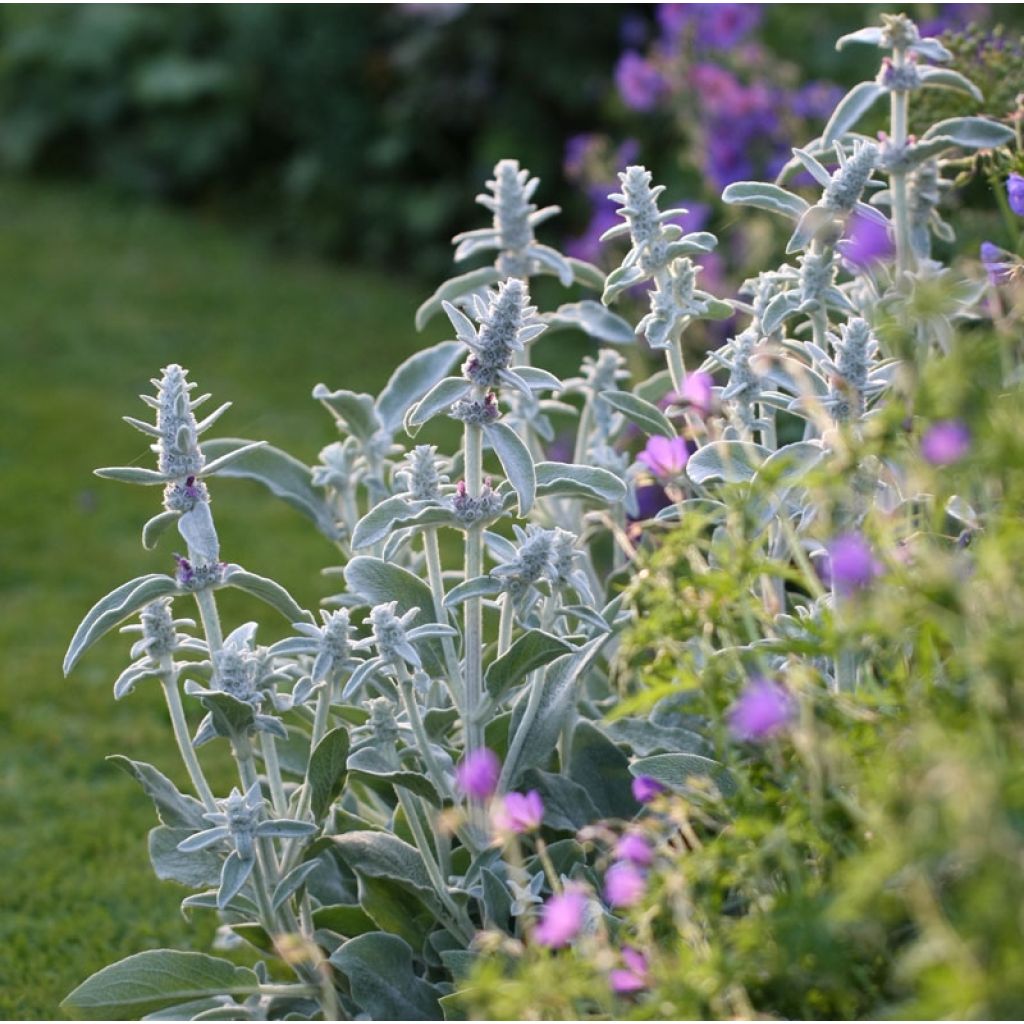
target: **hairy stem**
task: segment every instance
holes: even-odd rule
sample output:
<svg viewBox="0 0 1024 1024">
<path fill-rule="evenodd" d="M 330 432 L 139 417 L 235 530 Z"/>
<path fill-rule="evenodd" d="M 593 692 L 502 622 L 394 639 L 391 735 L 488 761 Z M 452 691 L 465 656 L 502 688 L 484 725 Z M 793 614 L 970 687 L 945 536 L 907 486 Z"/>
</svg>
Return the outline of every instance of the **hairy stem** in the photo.
<svg viewBox="0 0 1024 1024">
<path fill-rule="evenodd" d="M 896 246 L 896 263 L 898 273 L 913 269 L 914 258 L 910 240 L 910 214 L 907 190 L 907 176 L 905 170 L 892 170 L 890 174 L 892 209 Z M 907 131 L 909 107 L 909 94 L 902 90 L 895 90 L 890 93 L 890 134 L 893 145 L 897 152 L 907 143 Z M 898 70 L 906 64 L 906 52 L 901 46 L 893 50 L 893 67 Z"/>
<path fill-rule="evenodd" d="M 187 770 L 194 789 L 207 811 L 216 811 L 217 805 L 191 741 L 188 725 L 184 712 L 178 687 L 176 675 L 170 655 L 164 655 L 161 659 L 161 681 L 169 712 L 174 735 L 184 764 Z"/>
<path fill-rule="evenodd" d="M 483 628 L 482 598 L 473 596 L 464 603 L 464 702 L 463 711 L 467 753 L 483 745 L 482 728 L 477 719 L 476 710 L 482 699 L 482 682 Z M 481 495 L 483 470 L 482 431 L 479 425 L 467 423 L 465 427 L 466 488 L 472 497 L 477 498 Z M 466 581 L 480 577 L 483 567 L 483 543 L 481 526 L 475 525 L 466 530 L 465 577 Z"/>
</svg>

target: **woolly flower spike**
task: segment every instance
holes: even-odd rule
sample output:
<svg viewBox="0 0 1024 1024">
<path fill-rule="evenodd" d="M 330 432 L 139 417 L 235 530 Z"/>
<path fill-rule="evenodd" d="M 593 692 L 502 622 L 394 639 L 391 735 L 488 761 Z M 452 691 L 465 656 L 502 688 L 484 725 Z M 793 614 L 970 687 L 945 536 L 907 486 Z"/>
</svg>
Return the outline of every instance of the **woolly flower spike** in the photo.
<svg viewBox="0 0 1024 1024">
<path fill-rule="evenodd" d="M 952 55 L 936 38 L 922 38 L 915 23 L 904 14 L 881 14 L 882 27 L 868 27 L 842 37 L 836 42 L 836 49 L 841 50 L 849 43 L 872 44 L 883 49 L 908 51 L 912 54 L 918 54 L 932 61 L 944 62 L 950 60 Z"/>
<path fill-rule="evenodd" d="M 307 622 L 293 622 L 293 629 L 301 635 L 284 640 L 270 647 L 270 656 L 303 654 L 314 657 L 311 673 L 312 684 L 337 679 L 340 673 L 353 667 L 356 663 L 352 655 L 354 628 L 351 624 L 349 610 L 344 608 L 334 611 L 320 610 L 322 625 L 318 626 Z"/>
<path fill-rule="evenodd" d="M 221 810 L 202 815 L 215 827 L 194 834 L 178 844 L 177 850 L 186 853 L 197 852 L 227 841 L 233 848 L 223 865 L 217 900 L 219 909 L 224 909 L 241 890 L 253 871 L 256 860 L 255 840 L 259 838 L 281 838 L 294 839 L 308 836 L 317 830 L 314 824 L 291 819 L 280 819 L 261 821 L 263 801 L 258 782 L 254 782 L 244 795 L 236 788 L 232 790 L 228 798 L 218 802 Z"/>
<path fill-rule="evenodd" d="M 512 526 L 520 546 L 512 559 L 497 566 L 491 571 L 491 575 L 499 579 L 503 590 L 510 595 L 518 608 L 523 612 L 532 600 L 534 585 L 543 578 L 550 578 L 554 568 L 552 560 L 554 532 L 532 524 L 524 530 L 517 525 Z"/>
<path fill-rule="evenodd" d="M 869 400 L 884 391 L 885 381 L 877 372 L 881 369 L 877 363 L 878 344 L 867 321 L 856 316 L 840 327 L 840 337 L 828 332 L 827 336 L 835 354 L 834 360 L 813 342 L 805 343 L 816 365 L 830 381 L 830 394 L 827 402 L 836 423 L 843 423 L 859 419 L 864 415 Z"/>
<path fill-rule="evenodd" d="M 729 713 L 729 728 L 738 739 L 749 741 L 760 741 L 770 738 L 785 728 L 792 719 L 794 708 L 792 698 L 786 689 L 778 683 L 762 678 L 756 678 L 751 681 Z"/>
<path fill-rule="evenodd" d="M 459 789 L 468 796 L 477 800 L 486 800 L 496 792 L 500 774 L 501 763 L 497 755 L 488 748 L 479 748 L 468 753 L 456 768 L 456 779 Z"/>
<path fill-rule="evenodd" d="M 440 501 L 442 497 L 441 487 L 448 483 L 448 477 L 441 472 L 441 462 L 437 456 L 437 448 L 433 445 L 418 445 L 409 452 L 403 465 L 395 474 L 396 479 L 402 483 L 411 501 L 434 502 Z"/>
<path fill-rule="evenodd" d="M 206 645 L 202 641 L 178 632 L 178 627 L 185 626 L 195 628 L 195 621 L 190 619 L 173 619 L 171 597 L 164 597 L 145 606 L 140 614 L 140 623 L 122 627 L 120 633 L 141 633 L 141 637 L 131 647 L 130 655 L 133 661 L 119 676 L 114 684 L 114 697 L 119 700 L 133 691 L 135 684 L 143 678 L 160 676 L 163 670 L 163 660 L 179 652 L 207 653 Z"/>
<path fill-rule="evenodd" d="M 637 331 L 644 334 L 649 345 L 655 349 L 666 349 L 678 339 L 689 319 L 704 317 L 722 318 L 732 313 L 730 306 L 716 299 L 708 293 L 696 289 L 696 279 L 701 270 L 689 258 L 683 257 L 674 260 L 668 265 L 668 279 L 660 280 L 650 295 L 650 312 L 641 319 L 637 326 Z"/>
<path fill-rule="evenodd" d="M 746 431 L 761 429 L 763 425 L 756 412 L 756 404 L 760 400 L 763 388 L 762 378 L 755 372 L 751 364 L 759 339 L 759 333 L 752 325 L 729 341 L 728 348 L 711 354 L 711 359 L 730 370 L 729 380 L 721 395 L 722 400 L 727 403 L 728 415 Z"/>
<path fill-rule="evenodd" d="M 540 922 L 534 932 L 534 939 L 538 944 L 551 948 L 560 948 L 569 944 L 579 933 L 583 926 L 587 904 L 587 898 L 583 891 L 575 886 L 550 897 L 542 909 Z"/>
<path fill-rule="evenodd" d="M 465 379 L 478 387 L 491 388 L 505 383 L 527 393 L 531 390 L 524 380 L 510 370 L 515 352 L 521 351 L 545 330 L 546 326 L 536 315 L 536 308 L 530 305 L 527 287 L 522 281 L 512 278 L 499 285 L 486 302 L 478 295 L 473 295 L 472 312 L 480 327 L 475 327 L 468 316 L 447 301 L 443 305 L 459 340 L 472 351 L 462 368 Z"/>
<path fill-rule="evenodd" d="M 187 371 L 175 363 L 162 370 L 162 378 L 151 381 L 157 388 L 156 404 L 158 440 L 151 448 L 158 454 L 158 469 L 169 478 L 180 478 L 198 475 L 206 462 L 198 446 L 199 427 L 193 410 L 210 396 L 204 394 L 194 401 L 190 400 L 189 394 L 197 385 L 187 380 Z M 203 422 L 207 427 L 228 408 L 231 403 L 225 403 Z"/>
<path fill-rule="evenodd" d="M 457 484 L 455 494 L 451 500 L 452 510 L 460 525 L 467 527 L 492 520 L 502 513 L 503 506 L 502 497 L 492 489 L 489 481 L 485 481 L 477 498 L 470 497 L 464 479 Z"/>
<path fill-rule="evenodd" d="M 710 252 L 718 242 L 714 236 L 706 232 L 697 232 L 685 235 L 679 225 L 668 222 L 689 212 L 681 208 L 660 212 L 658 208 L 658 198 L 664 190 L 664 186 L 651 186 L 652 174 L 641 166 L 633 165 L 618 175 L 622 184 L 622 193 L 613 193 L 608 197 L 622 206 L 618 213 L 626 222 L 611 228 L 601 236 L 601 242 L 628 234 L 632 243 L 632 247 L 617 270 L 608 276 L 602 300 L 607 305 L 624 290 L 652 277 L 665 270 L 676 258 Z"/>
<path fill-rule="evenodd" d="M 576 548 L 577 536 L 570 532 L 559 528 L 549 531 L 551 546 L 550 564 L 546 574 L 555 589 L 560 590 L 571 587 L 586 604 L 594 604 L 586 574 L 577 564 L 585 559 L 585 553 Z"/>
<path fill-rule="evenodd" d="M 839 167 L 832 176 L 821 199 L 821 206 L 845 215 L 853 212 L 860 200 L 864 190 L 877 164 L 879 153 L 877 146 L 869 142 L 856 142 L 851 155 L 846 156 L 842 149 L 838 149 Z"/>
<path fill-rule="evenodd" d="M 549 206 L 539 210 L 531 201 L 540 179 L 530 177 L 529 171 L 520 168 L 518 161 L 504 158 L 494 167 L 494 179 L 485 182 L 490 194 L 479 194 L 475 201 L 493 212 L 493 226 L 489 229 L 478 229 L 459 234 L 452 240 L 456 244 L 455 261 L 461 261 L 481 251 L 500 250 L 496 266 L 503 276 L 527 278 L 538 272 L 553 272 L 566 287 L 573 282 L 572 266 L 556 250 L 535 241 L 534 228 L 561 211 L 558 206 Z"/>
<path fill-rule="evenodd" d="M 937 422 L 930 426 L 924 434 L 921 441 L 921 452 L 926 461 L 937 466 L 949 465 L 962 459 L 970 451 L 970 432 L 965 424 L 958 420 L 946 420 Z"/>
</svg>

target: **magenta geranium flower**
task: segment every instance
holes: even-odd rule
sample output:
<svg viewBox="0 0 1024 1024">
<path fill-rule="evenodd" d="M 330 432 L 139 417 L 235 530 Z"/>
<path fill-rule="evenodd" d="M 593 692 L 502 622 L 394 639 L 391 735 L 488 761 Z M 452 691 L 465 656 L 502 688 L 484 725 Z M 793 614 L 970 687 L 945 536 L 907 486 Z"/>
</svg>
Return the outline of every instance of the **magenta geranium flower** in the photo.
<svg viewBox="0 0 1024 1024">
<path fill-rule="evenodd" d="M 697 371 L 687 374 L 679 397 L 704 417 L 711 411 L 713 402 L 713 379 L 710 374 L 702 371 Z"/>
<path fill-rule="evenodd" d="M 660 436 L 650 437 L 644 450 L 640 452 L 637 458 L 653 475 L 662 480 L 669 480 L 677 478 L 682 474 L 689 457 L 689 452 L 685 438 L 668 438 Z"/>
<path fill-rule="evenodd" d="M 618 994 L 628 994 L 641 991 L 649 986 L 648 963 L 646 957 L 638 951 L 628 946 L 622 949 L 621 953 L 624 967 L 612 970 L 609 975 L 609 980 L 612 990 Z"/>
<path fill-rule="evenodd" d="M 456 780 L 460 790 L 466 795 L 476 800 L 486 800 L 496 791 L 502 765 L 497 755 L 488 748 L 480 748 L 468 753 L 456 768 Z"/>
<path fill-rule="evenodd" d="M 605 895 L 609 904 L 614 907 L 627 907 L 635 905 L 642 899 L 646 890 L 646 878 L 644 872 L 632 863 L 624 860 L 614 864 L 607 871 L 605 877 Z"/>
<path fill-rule="evenodd" d="M 534 789 L 525 794 L 516 792 L 507 793 L 495 806 L 492 811 L 492 819 L 495 826 L 500 831 L 520 834 L 538 829 L 543 821 L 544 807 L 540 794 Z"/>
<path fill-rule="evenodd" d="M 876 560 L 870 546 L 860 534 L 850 533 L 837 537 L 827 545 L 829 559 L 827 564 L 829 580 L 839 595 L 848 595 L 867 587 L 882 570 L 880 563 Z"/>
<path fill-rule="evenodd" d="M 648 867 L 653 863 L 654 853 L 648 841 L 642 836 L 634 832 L 624 834 L 618 841 L 615 850 L 615 856 L 617 860 L 630 862 L 641 867 Z"/>
<path fill-rule="evenodd" d="M 642 775 L 632 779 L 631 788 L 634 799 L 641 803 L 648 803 L 665 791 L 665 786 L 650 776 Z"/>
<path fill-rule="evenodd" d="M 745 741 L 761 741 L 772 737 L 784 729 L 793 718 L 794 706 L 791 695 L 781 684 L 764 678 L 753 678 L 729 712 L 729 727 L 734 736 Z"/>
<path fill-rule="evenodd" d="M 582 927 L 586 908 L 586 896 L 579 889 L 567 888 L 563 893 L 552 895 L 542 908 L 541 919 L 534 932 L 534 939 L 538 944 L 552 948 L 560 948 L 570 943 L 578 934 Z"/>
<path fill-rule="evenodd" d="M 949 465 L 962 459 L 970 450 L 970 432 L 965 424 L 958 420 L 937 421 L 925 431 L 921 443 L 921 452 L 926 461 L 937 466 Z"/>
</svg>

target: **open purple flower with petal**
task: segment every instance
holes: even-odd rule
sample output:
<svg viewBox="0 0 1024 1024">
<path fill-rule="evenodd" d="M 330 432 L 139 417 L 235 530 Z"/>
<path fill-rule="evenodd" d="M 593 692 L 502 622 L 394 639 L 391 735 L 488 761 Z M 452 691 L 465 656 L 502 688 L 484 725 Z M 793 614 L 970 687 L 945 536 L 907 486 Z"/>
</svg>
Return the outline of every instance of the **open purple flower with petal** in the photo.
<svg viewBox="0 0 1024 1024">
<path fill-rule="evenodd" d="M 632 779 L 631 789 L 634 799 L 641 803 L 648 803 L 665 791 L 665 786 L 650 776 L 642 775 Z"/>
<path fill-rule="evenodd" d="M 615 858 L 620 861 L 626 861 L 641 867 L 648 867 L 653 863 L 654 855 L 651 846 L 645 838 L 636 832 L 628 832 L 618 840 L 615 850 Z"/>
<path fill-rule="evenodd" d="M 466 795 L 477 800 L 486 800 L 496 792 L 500 774 L 501 764 L 497 755 L 488 748 L 479 748 L 468 753 L 456 768 L 456 780 L 460 790 Z"/>
<path fill-rule="evenodd" d="M 645 112 L 654 108 L 665 92 L 666 83 L 659 71 L 647 60 L 636 51 L 627 51 L 620 57 L 615 70 L 615 80 L 619 94 L 626 106 L 634 110 Z"/>
<path fill-rule="evenodd" d="M 713 379 L 710 374 L 702 371 L 697 371 L 687 374 L 679 397 L 688 404 L 702 416 L 708 415 L 711 411 L 713 403 Z"/>
<path fill-rule="evenodd" d="M 839 243 L 838 250 L 847 263 L 857 270 L 869 269 L 874 263 L 891 259 L 894 253 L 894 243 L 886 226 L 872 218 L 854 212 L 850 219 L 847 237 Z"/>
<path fill-rule="evenodd" d="M 970 432 L 965 424 L 957 419 L 934 422 L 925 432 L 921 441 L 921 452 L 926 461 L 937 466 L 944 466 L 957 462 L 967 454 L 970 448 Z"/>
<path fill-rule="evenodd" d="M 787 690 L 779 683 L 759 677 L 751 680 L 729 712 L 729 727 L 734 736 L 744 741 L 761 741 L 771 737 L 784 729 L 791 721 L 794 711 L 793 699 Z"/>
<path fill-rule="evenodd" d="M 980 258 L 988 276 L 990 282 L 995 285 L 1004 283 L 1010 279 L 1014 266 L 1011 255 L 990 241 L 982 241 L 980 248 Z"/>
<path fill-rule="evenodd" d="M 650 437 L 644 450 L 639 453 L 637 460 L 649 470 L 653 475 L 662 480 L 671 480 L 677 478 L 682 474 L 689 457 L 689 450 L 685 439 L 680 437 L 672 438 L 653 436 Z"/>
<path fill-rule="evenodd" d="M 612 970 L 609 975 L 609 982 L 612 990 L 618 994 L 628 994 L 641 991 L 649 986 L 648 963 L 646 957 L 638 951 L 628 946 L 622 949 L 621 953 L 624 967 Z"/>
<path fill-rule="evenodd" d="M 1024 176 L 1016 172 L 1012 172 L 1007 179 L 1006 186 L 1007 198 L 1010 206 L 1014 213 L 1024 218 Z"/>
<path fill-rule="evenodd" d="M 611 865 L 605 876 L 605 895 L 609 904 L 614 907 L 627 907 L 635 905 L 642 899 L 646 890 L 646 877 L 644 872 L 630 861 L 623 860 Z"/>
<path fill-rule="evenodd" d="M 827 545 L 828 559 L 827 573 L 830 583 L 839 595 L 848 595 L 865 588 L 881 573 L 882 567 L 875 557 L 869 544 L 859 533 L 848 533 L 837 537 Z"/>
<path fill-rule="evenodd" d="M 552 895 L 542 908 L 541 919 L 534 932 L 534 939 L 538 944 L 552 948 L 560 948 L 569 944 L 578 934 L 582 927 L 587 903 L 586 895 L 580 890 L 575 888 L 567 888 L 563 893 Z"/>
<path fill-rule="evenodd" d="M 540 794 L 534 789 L 525 794 L 512 792 L 505 795 L 492 810 L 492 819 L 495 826 L 500 831 L 520 834 L 538 829 L 543 821 L 544 807 Z"/>
</svg>

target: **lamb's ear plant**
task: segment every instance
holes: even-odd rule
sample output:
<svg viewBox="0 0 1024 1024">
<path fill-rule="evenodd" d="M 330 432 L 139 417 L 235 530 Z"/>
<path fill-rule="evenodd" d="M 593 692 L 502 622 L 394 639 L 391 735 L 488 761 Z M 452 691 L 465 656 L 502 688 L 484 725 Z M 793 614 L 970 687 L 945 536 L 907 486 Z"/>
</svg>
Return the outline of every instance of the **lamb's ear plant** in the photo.
<svg viewBox="0 0 1024 1024">
<path fill-rule="evenodd" d="M 92 1012 L 219 1019 L 435 1018 L 454 1011 L 455 988 L 487 950 L 565 945 L 580 931 L 604 941 L 624 928 L 619 897 L 636 881 L 618 870 L 616 895 L 600 897 L 603 854 L 586 828 L 620 829 L 657 790 L 698 785 L 722 800 L 735 788 L 714 741 L 717 724 L 690 714 L 676 694 L 633 718 L 620 700 L 630 681 L 619 648 L 639 553 L 677 523 L 704 523 L 713 541 L 699 558 L 720 567 L 741 525 L 757 613 L 663 642 L 688 672 L 776 674 L 786 668 L 781 643 L 801 644 L 831 629 L 841 638 L 814 663 L 825 690 L 854 693 L 864 673 L 861 654 L 841 627 L 854 590 L 876 570 L 866 539 L 878 508 L 911 528 L 919 497 L 902 472 L 878 458 L 870 434 L 887 395 L 908 402 L 912 361 L 947 342 L 957 318 L 971 313 L 972 289 L 948 289 L 942 307 L 904 329 L 918 288 L 952 271 L 930 261 L 926 227 L 947 232 L 935 209 L 947 152 L 1005 141 L 1003 126 L 977 117 L 939 125 L 918 142 L 906 138 L 906 101 L 917 87 L 970 87 L 936 69 L 916 69 L 913 53 L 940 60 L 941 48 L 901 17 L 853 38 L 893 50 L 878 81 L 859 86 L 843 101 L 822 137 L 795 155 L 822 191 L 813 202 L 776 184 L 740 183 L 725 198 L 776 212 L 793 222 L 789 263 L 746 282 L 742 298 L 723 301 L 698 287 L 699 260 L 717 245 L 711 233 L 682 233 L 643 166 L 625 170 L 618 200 L 631 249 L 609 276 L 536 240 L 534 230 L 558 210 L 531 202 L 539 184 L 513 160 L 500 161 L 480 200 L 494 223 L 456 237 L 456 261 L 496 252 L 495 262 L 446 281 L 417 313 L 417 325 L 442 314 L 454 336 L 406 359 L 377 396 L 318 383 L 312 395 L 331 415 L 340 435 L 310 468 L 274 446 L 235 438 L 199 441 L 226 406 L 199 422 L 186 371 L 170 365 L 156 382 L 156 423 L 127 419 L 154 440 L 158 468 L 103 468 L 101 477 L 164 488 L 163 508 L 142 529 L 146 548 L 175 526 L 185 548 L 167 574 L 148 574 L 117 587 L 89 611 L 70 644 L 64 671 L 113 628 L 137 616 L 130 665 L 113 684 L 117 700 L 151 677 L 162 687 L 192 793 L 183 793 L 156 766 L 116 757 L 154 800 L 160 820 L 148 843 L 157 876 L 189 887 L 182 911 L 214 914 L 254 964 L 251 968 L 199 953 L 150 950 L 101 970 L 72 993 L 67 1005 Z M 277 583 L 222 560 L 207 487 L 219 475 L 255 480 L 304 515 L 339 549 L 343 586 L 315 620 Z M 215 596 L 224 587 L 241 590 L 282 613 L 281 636 L 257 638 L 256 623 L 222 625 Z M 549 335 L 576 328 L 602 344 L 566 382 L 539 366 Z M 688 372 L 683 348 L 694 321 L 740 318 L 733 336 Z M 209 786 L 196 748 L 226 741 L 238 767 L 237 785 L 226 795 Z M 897 239 L 897 261 L 853 259 L 846 247 L 857 224 Z M 596 293 L 538 313 L 529 289 L 540 274 Z M 858 117 L 882 94 L 892 97 L 892 135 L 878 144 L 852 132 Z M 642 339 L 666 365 L 633 387 L 620 350 Z M 547 457 L 556 419 L 576 423 L 571 463 Z M 645 288 L 650 308 L 635 326 L 607 306 Z M 443 452 L 437 420 L 459 424 L 458 447 Z M 643 506 L 653 481 L 667 497 L 656 517 Z M 833 476 L 853 482 L 840 494 L 817 486 Z M 815 565 L 831 560 L 831 590 L 820 582 Z"/>
</svg>

